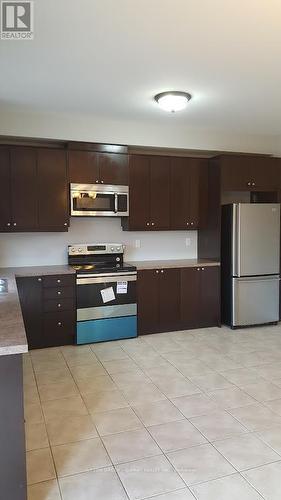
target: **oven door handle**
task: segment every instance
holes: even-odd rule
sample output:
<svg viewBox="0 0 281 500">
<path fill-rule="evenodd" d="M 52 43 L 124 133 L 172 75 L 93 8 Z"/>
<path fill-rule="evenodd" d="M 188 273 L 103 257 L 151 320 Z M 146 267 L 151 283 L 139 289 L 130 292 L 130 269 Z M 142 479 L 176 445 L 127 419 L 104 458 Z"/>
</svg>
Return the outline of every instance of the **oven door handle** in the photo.
<svg viewBox="0 0 281 500">
<path fill-rule="evenodd" d="M 137 276 L 136 275 L 130 276 L 122 275 L 124 276 L 120 276 L 108 277 L 110 276 L 104 277 L 89 277 L 77 278 L 76 283 L 78 285 L 88 285 L 92 284 L 111 283 L 116 283 L 122 281 L 132 282 L 137 280 Z"/>
<path fill-rule="evenodd" d="M 118 194 L 116 193 L 114 193 L 114 212 L 117 213 L 118 211 Z"/>
</svg>

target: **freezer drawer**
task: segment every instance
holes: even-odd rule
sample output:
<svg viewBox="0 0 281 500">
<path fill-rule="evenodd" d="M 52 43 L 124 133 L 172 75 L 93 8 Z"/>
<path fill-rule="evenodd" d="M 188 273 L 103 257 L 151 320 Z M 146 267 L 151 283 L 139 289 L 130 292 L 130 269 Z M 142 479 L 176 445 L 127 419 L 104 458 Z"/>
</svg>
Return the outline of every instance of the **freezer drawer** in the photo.
<svg viewBox="0 0 281 500">
<path fill-rule="evenodd" d="M 279 320 L 279 276 L 275 276 L 242 278 L 232 278 L 232 293 L 233 297 L 232 308 L 232 326 L 241 326 L 261 324 L 276 322 Z"/>
<path fill-rule="evenodd" d="M 279 250 L 280 246 L 280 204 L 233 204 L 233 222 L 232 226 L 233 230 L 232 241 L 233 246 L 232 251 L 233 260 L 232 265 L 233 275 L 238 277 L 243 276 L 255 276 L 279 274 L 280 262 Z"/>
</svg>

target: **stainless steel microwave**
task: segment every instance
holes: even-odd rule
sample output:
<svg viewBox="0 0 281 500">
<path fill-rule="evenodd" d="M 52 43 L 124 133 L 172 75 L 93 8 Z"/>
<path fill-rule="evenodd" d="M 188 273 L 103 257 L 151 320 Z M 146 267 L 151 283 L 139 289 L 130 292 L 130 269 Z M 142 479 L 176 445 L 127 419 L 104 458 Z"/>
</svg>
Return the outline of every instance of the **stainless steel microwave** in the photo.
<svg viewBox="0 0 281 500">
<path fill-rule="evenodd" d="M 70 184 L 71 216 L 120 216 L 129 216 L 129 194 L 128 186 L 123 186 L 87 184 L 75 184 Z"/>
</svg>

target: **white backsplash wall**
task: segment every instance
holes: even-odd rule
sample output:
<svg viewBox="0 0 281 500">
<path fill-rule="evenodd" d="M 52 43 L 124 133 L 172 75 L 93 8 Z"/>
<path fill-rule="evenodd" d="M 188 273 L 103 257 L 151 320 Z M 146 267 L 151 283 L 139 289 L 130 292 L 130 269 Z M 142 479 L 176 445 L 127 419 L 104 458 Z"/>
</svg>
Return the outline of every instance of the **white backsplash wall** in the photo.
<svg viewBox="0 0 281 500">
<path fill-rule="evenodd" d="M 4 233 L 0 234 L 0 267 L 40 265 L 54 265 L 67 263 L 67 245 L 78 243 L 107 242 L 122 243 L 126 245 L 125 260 L 147 260 L 197 258 L 197 231 L 126 232 L 122 230 L 119 218 L 95 218 L 91 219 L 71 218 L 69 231 L 64 233 L 16 233 L 12 234 Z M 140 240 L 140 248 L 136 248 L 136 240 Z"/>
</svg>

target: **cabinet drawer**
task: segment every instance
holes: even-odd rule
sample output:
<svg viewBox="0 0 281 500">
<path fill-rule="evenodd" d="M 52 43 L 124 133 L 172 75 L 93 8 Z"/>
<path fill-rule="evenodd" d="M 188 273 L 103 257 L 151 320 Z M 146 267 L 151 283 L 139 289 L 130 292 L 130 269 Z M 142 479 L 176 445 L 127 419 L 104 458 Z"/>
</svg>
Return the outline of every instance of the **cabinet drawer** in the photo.
<svg viewBox="0 0 281 500">
<path fill-rule="evenodd" d="M 75 309 L 76 304 L 75 303 L 75 299 L 73 298 L 63 298 L 61 299 L 53 299 L 45 300 L 43 303 L 43 308 L 44 312 L 48 312 L 72 310 Z"/>
<path fill-rule="evenodd" d="M 50 276 L 44 276 L 43 279 L 43 287 L 46 288 L 51 287 L 55 287 L 60 286 L 58 287 L 69 286 L 73 286 L 74 288 L 75 282 L 75 275 L 54 275 Z"/>
<path fill-rule="evenodd" d="M 43 315 L 43 328 L 45 343 L 47 345 L 53 346 L 57 346 L 69 344 L 73 344 L 75 339 L 76 323 L 76 316 L 75 311 L 67 311 L 63 312 L 48 312 Z"/>
<path fill-rule="evenodd" d="M 60 286 L 56 287 L 44 288 L 43 292 L 43 296 L 44 300 L 49 299 L 75 298 L 75 287 L 73 286 L 58 287 Z"/>
</svg>

